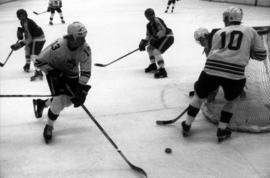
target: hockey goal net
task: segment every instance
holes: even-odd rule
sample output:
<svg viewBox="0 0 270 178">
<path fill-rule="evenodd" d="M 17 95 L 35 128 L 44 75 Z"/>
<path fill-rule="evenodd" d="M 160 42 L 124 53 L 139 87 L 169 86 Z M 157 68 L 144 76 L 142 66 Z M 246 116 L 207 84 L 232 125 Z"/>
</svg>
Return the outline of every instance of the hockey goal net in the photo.
<svg viewBox="0 0 270 178">
<path fill-rule="evenodd" d="M 267 59 L 263 62 L 261 61 L 251 60 L 246 68 L 246 73 L 247 81 L 246 85 L 245 90 L 246 95 L 238 98 L 236 102 L 236 108 L 232 119 L 229 125 L 230 128 L 235 131 L 251 132 L 255 133 L 266 132 L 270 132 L 270 26 L 265 26 L 261 27 L 254 27 L 258 32 L 262 38 L 265 46 L 267 50 Z M 201 108 L 202 114 L 211 122 L 217 124 L 220 117 L 220 112 L 225 102 L 223 98 L 223 92 L 221 88 L 213 102 L 205 102 Z"/>
</svg>

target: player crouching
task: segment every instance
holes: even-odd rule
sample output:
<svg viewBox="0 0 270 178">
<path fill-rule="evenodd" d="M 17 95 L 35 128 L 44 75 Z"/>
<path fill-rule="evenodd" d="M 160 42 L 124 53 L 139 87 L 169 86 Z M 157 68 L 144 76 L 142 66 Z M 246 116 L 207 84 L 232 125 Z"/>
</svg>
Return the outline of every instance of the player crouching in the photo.
<svg viewBox="0 0 270 178">
<path fill-rule="evenodd" d="M 151 63 L 145 70 L 146 73 L 155 73 L 154 76 L 156 78 L 163 78 L 167 77 L 167 73 L 165 69 L 164 59 L 163 58 L 161 54 L 163 54 L 174 42 L 174 38 L 173 33 L 171 29 L 167 27 L 163 20 L 160 18 L 155 16 L 155 13 L 153 9 L 149 8 L 145 10 L 145 16 L 148 20 L 149 22 L 147 25 L 147 34 L 146 38 L 141 40 L 139 45 L 139 49 L 140 51 L 144 51 L 147 45 L 147 50 L 150 60 Z M 158 69 L 156 63 L 156 61 L 159 67 Z"/>
<path fill-rule="evenodd" d="M 35 63 L 35 66 L 39 68 L 44 72 L 45 72 L 49 87 L 53 96 L 52 98 L 45 100 L 37 99 L 33 100 L 35 114 L 36 118 L 42 117 L 44 108 L 49 107 L 47 116 L 48 116 L 46 125 L 43 132 L 43 136 L 46 143 L 48 143 L 52 138 L 52 134 L 54 123 L 63 109 L 73 104 L 75 107 L 79 107 L 84 103 L 89 90 L 91 86 L 87 84 L 91 75 L 91 50 L 85 40 L 87 33 L 86 27 L 81 22 L 74 22 L 68 26 L 66 35 L 62 38 L 58 39 L 42 51 Z"/>
<path fill-rule="evenodd" d="M 266 59 L 266 50 L 262 40 L 258 33 L 251 27 L 241 25 L 243 14 L 242 9 L 235 7 L 229 7 L 223 14 L 223 20 L 226 27 L 219 30 L 213 35 L 212 46 L 210 49 L 205 66 L 194 86 L 195 94 L 190 103 L 188 108 L 186 120 L 182 122 L 182 133 L 184 137 L 189 136 L 191 125 L 198 113 L 203 102 L 211 92 L 215 91 L 218 87 L 222 87 L 224 92 L 224 97 L 226 102 L 221 111 L 219 123 L 218 122 L 217 137 L 219 142 L 231 136 L 231 131 L 228 126 L 233 115 L 235 107 L 235 100 L 239 97 L 242 92 L 246 82 L 245 72 L 245 68 L 251 58 L 261 61 Z"/>
</svg>

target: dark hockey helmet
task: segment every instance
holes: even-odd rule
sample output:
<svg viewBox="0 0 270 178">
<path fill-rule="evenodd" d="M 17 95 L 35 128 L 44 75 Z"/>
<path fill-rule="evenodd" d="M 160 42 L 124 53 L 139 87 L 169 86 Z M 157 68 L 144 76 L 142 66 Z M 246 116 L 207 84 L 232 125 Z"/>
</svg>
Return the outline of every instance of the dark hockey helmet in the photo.
<svg viewBox="0 0 270 178">
<path fill-rule="evenodd" d="M 24 15 L 26 18 L 28 16 L 26 10 L 24 9 L 19 9 L 19 11 L 18 9 L 16 13 L 18 18 L 19 18 L 20 15 Z"/>
<path fill-rule="evenodd" d="M 155 16 L 155 13 L 153 9 L 151 8 L 147 8 L 144 13 L 146 17 L 148 17 Z"/>
</svg>

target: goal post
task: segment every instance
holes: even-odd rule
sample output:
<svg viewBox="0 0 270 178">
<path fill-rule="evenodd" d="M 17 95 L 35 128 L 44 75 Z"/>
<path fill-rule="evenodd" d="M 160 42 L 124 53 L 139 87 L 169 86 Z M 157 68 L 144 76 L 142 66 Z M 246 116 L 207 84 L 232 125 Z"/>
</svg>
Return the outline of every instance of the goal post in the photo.
<svg viewBox="0 0 270 178">
<path fill-rule="evenodd" d="M 250 60 L 245 72 L 247 80 L 246 85 L 244 89 L 245 95 L 238 98 L 236 102 L 236 106 L 234 114 L 229 125 L 230 128 L 235 131 L 249 132 L 254 133 L 270 132 L 270 47 L 270 26 L 262 26 L 260 27 L 254 27 L 262 38 L 265 46 L 267 50 L 267 59 L 263 61 Z M 206 119 L 211 122 L 217 124 L 219 120 L 220 116 L 220 112 L 225 103 L 224 97 L 222 89 L 220 89 L 214 101 L 212 102 L 204 102 L 201 108 L 201 110 Z"/>
</svg>

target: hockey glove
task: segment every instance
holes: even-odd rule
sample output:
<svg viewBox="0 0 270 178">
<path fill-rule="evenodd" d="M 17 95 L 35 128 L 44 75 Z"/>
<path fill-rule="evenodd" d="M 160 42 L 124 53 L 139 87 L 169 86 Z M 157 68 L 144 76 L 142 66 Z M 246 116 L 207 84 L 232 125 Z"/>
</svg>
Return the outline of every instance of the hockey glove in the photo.
<svg viewBox="0 0 270 178">
<path fill-rule="evenodd" d="M 147 45 L 148 41 L 144 39 L 143 38 L 140 42 L 139 46 L 139 50 L 142 51 L 144 51 Z"/>
<path fill-rule="evenodd" d="M 18 27 L 17 30 L 17 36 L 18 40 L 22 40 L 23 38 L 24 29 L 20 27 Z"/>
<path fill-rule="evenodd" d="M 52 7 L 49 6 L 47 9 L 47 13 L 48 12 L 52 11 Z"/>
<path fill-rule="evenodd" d="M 84 103 L 89 90 L 90 90 L 91 86 L 89 85 L 83 85 L 79 83 L 77 87 L 77 89 L 75 93 L 73 98 L 71 98 L 72 103 L 73 101 L 74 107 L 78 107 L 82 105 Z"/>
<path fill-rule="evenodd" d="M 10 46 L 12 50 L 16 51 L 17 50 L 23 47 L 23 46 L 26 44 L 22 41 L 19 42 L 14 44 Z"/>
</svg>

